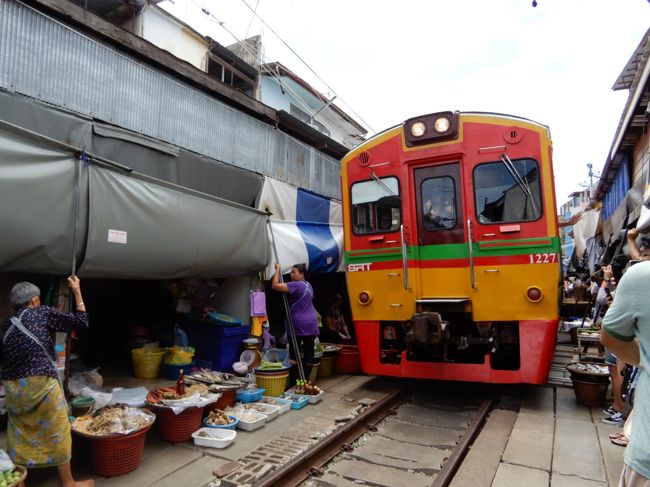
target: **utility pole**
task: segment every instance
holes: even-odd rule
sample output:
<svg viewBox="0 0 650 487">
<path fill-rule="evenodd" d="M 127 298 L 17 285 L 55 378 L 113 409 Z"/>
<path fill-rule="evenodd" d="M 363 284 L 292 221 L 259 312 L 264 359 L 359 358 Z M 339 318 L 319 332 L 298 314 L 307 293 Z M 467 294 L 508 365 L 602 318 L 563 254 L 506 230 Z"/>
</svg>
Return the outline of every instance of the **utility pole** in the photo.
<svg viewBox="0 0 650 487">
<path fill-rule="evenodd" d="M 591 163 L 587 163 L 588 170 L 589 184 L 589 193 L 590 201 L 593 197 L 593 193 L 592 195 L 593 189 L 593 177 L 594 175 L 593 170 L 593 166 Z"/>
</svg>

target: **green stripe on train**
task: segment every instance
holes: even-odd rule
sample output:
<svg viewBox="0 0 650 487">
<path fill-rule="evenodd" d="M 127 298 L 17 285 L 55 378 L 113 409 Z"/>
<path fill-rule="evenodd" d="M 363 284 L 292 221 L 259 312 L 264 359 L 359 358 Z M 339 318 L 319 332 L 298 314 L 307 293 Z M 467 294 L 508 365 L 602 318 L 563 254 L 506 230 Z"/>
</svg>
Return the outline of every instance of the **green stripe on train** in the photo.
<svg viewBox="0 0 650 487">
<path fill-rule="evenodd" d="M 503 247 L 480 248 L 480 244 L 476 242 L 473 245 L 475 257 L 505 256 L 512 255 L 523 255 L 539 253 L 560 253 L 560 237 L 545 237 L 547 238 L 498 241 L 489 241 L 490 245 L 504 244 Z M 443 260 L 469 258 L 469 251 L 466 243 L 458 244 L 431 245 L 421 246 L 407 246 L 408 259 L 435 260 Z M 345 263 L 364 262 L 381 262 L 392 261 L 402 258 L 400 247 L 385 249 L 379 252 L 369 250 L 357 251 L 346 251 L 345 256 Z"/>
</svg>

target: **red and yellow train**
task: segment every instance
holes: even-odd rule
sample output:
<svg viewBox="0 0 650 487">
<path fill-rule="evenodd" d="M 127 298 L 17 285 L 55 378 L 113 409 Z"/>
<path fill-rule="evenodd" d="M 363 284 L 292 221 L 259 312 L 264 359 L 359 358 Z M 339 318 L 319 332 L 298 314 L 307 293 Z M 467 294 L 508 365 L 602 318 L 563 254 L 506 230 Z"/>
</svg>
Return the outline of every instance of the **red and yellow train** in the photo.
<svg viewBox="0 0 650 487">
<path fill-rule="evenodd" d="M 548 127 L 529 120 L 495 113 L 443 112 L 413 118 L 368 140 L 343 157 L 341 167 L 347 284 L 362 366 L 365 373 L 391 376 L 500 383 L 545 383 L 552 362 L 558 323 L 558 285 L 560 278 L 560 246 L 556 214 L 552 162 L 552 145 Z"/>
</svg>

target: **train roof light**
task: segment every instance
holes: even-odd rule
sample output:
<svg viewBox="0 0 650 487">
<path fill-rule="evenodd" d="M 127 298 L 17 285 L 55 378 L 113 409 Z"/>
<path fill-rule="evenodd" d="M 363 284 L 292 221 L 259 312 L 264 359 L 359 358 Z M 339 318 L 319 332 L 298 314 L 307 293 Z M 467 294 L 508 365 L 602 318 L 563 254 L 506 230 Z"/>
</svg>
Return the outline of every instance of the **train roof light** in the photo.
<svg viewBox="0 0 650 487">
<path fill-rule="evenodd" d="M 406 141 L 406 145 L 410 147 L 427 144 L 456 139 L 459 133 L 459 112 L 445 111 L 447 112 L 440 112 L 409 119 L 404 122 L 404 128 Z"/>
<path fill-rule="evenodd" d="M 434 130 L 439 133 L 444 133 L 448 131 L 449 129 L 451 124 L 450 120 L 446 117 L 442 116 L 443 117 L 436 118 L 433 125 L 434 126 Z"/>
<path fill-rule="evenodd" d="M 414 137 L 418 137 L 418 138 L 424 135 L 426 131 L 426 125 L 422 122 L 416 122 L 411 125 L 410 130 L 412 136 Z"/>
</svg>

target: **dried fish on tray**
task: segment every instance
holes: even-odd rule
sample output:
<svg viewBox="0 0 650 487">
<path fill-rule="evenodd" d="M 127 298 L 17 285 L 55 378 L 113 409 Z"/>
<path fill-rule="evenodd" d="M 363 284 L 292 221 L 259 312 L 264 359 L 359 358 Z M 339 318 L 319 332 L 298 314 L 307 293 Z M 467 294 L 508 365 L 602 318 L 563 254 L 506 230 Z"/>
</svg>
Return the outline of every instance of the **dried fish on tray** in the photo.
<svg viewBox="0 0 650 487">
<path fill-rule="evenodd" d="M 83 416 L 76 419 L 72 425 L 72 430 L 83 436 L 91 437 L 120 436 L 129 434 L 150 427 L 155 420 L 155 415 L 149 411 L 143 409 L 131 407 L 123 404 L 116 404 L 107 406 L 98 410 L 91 416 Z"/>
</svg>

